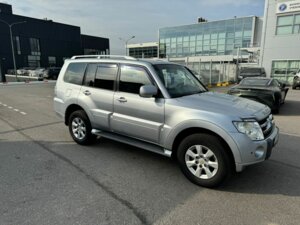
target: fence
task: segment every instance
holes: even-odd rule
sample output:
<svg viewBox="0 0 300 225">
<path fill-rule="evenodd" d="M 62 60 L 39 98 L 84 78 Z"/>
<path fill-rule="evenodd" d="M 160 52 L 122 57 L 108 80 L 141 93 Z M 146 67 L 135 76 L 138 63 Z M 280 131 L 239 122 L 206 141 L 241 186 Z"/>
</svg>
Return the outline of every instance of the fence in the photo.
<svg viewBox="0 0 300 225">
<path fill-rule="evenodd" d="M 237 65 L 231 62 L 219 61 L 215 62 L 217 61 L 202 62 L 200 59 L 199 62 L 194 62 L 196 61 L 190 62 L 188 61 L 188 57 L 184 59 L 178 60 L 174 60 L 170 59 L 171 62 L 175 62 L 186 66 L 190 69 L 196 74 L 201 76 L 204 83 L 204 84 L 209 85 L 226 85 L 229 83 L 235 83 L 237 79 Z"/>
</svg>

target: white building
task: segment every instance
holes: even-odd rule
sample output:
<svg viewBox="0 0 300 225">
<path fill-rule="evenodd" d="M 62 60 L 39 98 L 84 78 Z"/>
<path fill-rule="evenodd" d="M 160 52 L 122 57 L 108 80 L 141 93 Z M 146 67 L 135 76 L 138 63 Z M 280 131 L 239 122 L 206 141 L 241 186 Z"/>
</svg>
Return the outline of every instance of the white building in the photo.
<svg viewBox="0 0 300 225">
<path fill-rule="evenodd" d="M 260 64 L 265 67 L 267 74 L 271 76 L 290 83 L 292 82 L 295 73 L 300 67 L 300 0 L 292 0 L 288 1 L 284 0 L 266 0 L 265 4 L 264 23 L 262 35 L 261 54 Z"/>
</svg>

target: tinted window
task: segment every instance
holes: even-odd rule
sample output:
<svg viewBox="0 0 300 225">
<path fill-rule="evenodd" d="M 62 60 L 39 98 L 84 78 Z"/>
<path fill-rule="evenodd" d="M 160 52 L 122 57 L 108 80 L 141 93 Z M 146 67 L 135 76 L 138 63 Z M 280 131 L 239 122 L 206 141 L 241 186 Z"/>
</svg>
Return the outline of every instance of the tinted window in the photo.
<svg viewBox="0 0 300 225">
<path fill-rule="evenodd" d="M 68 67 L 65 74 L 64 79 L 64 81 L 69 83 L 81 85 L 82 83 L 83 78 L 86 66 L 86 63 L 70 63 Z"/>
<path fill-rule="evenodd" d="M 87 68 L 85 76 L 84 85 L 87 86 L 93 87 L 94 86 L 94 82 L 95 76 L 97 69 L 97 64 L 89 64 Z"/>
<path fill-rule="evenodd" d="M 119 91 L 123 92 L 127 92 L 137 94 L 139 94 L 140 86 L 152 84 L 148 76 L 146 71 L 142 68 L 141 67 L 127 66 L 123 65 L 121 68 L 121 73 L 119 87 Z"/>
<path fill-rule="evenodd" d="M 98 64 L 95 80 L 94 86 L 98 88 L 110 90 L 113 90 L 114 88 L 114 83 L 116 79 L 118 71 L 118 66 L 115 64 Z"/>
</svg>

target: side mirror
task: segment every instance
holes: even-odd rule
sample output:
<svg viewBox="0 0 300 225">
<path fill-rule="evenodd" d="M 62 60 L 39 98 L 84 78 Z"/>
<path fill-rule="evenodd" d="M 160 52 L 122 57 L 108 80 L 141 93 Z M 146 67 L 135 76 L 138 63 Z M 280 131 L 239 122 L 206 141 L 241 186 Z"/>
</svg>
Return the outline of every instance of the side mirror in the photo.
<svg viewBox="0 0 300 225">
<path fill-rule="evenodd" d="M 153 85 L 144 85 L 140 87 L 139 95 L 142 97 L 146 98 L 150 98 L 154 96 L 158 93 L 158 91 L 157 87 L 156 87 Z"/>
<path fill-rule="evenodd" d="M 281 83 L 281 87 L 284 88 L 286 87 L 286 84 L 285 83 Z"/>
</svg>

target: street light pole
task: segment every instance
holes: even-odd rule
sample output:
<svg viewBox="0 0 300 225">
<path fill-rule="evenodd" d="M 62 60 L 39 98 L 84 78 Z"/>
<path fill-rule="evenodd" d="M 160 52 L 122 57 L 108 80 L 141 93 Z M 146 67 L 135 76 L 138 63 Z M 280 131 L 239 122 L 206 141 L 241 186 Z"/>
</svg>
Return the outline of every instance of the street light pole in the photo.
<svg viewBox="0 0 300 225">
<path fill-rule="evenodd" d="M 0 19 L 0 23 L 1 22 L 5 24 L 9 27 L 10 37 L 12 52 L 13 60 L 14 68 L 14 72 L 16 76 L 16 82 L 17 80 L 16 64 L 15 56 L 14 47 L 13 41 L 12 28 L 14 25 L 23 24 L 21 23 L 26 23 L 26 21 L 17 22 L 13 23 L 10 24 L 5 21 Z"/>
<path fill-rule="evenodd" d="M 125 52 L 126 56 L 130 54 L 127 54 L 128 49 L 127 46 L 129 41 L 135 38 L 135 36 L 130 37 L 129 39 L 125 40 L 122 38 L 118 38 L 121 40 L 125 42 Z"/>
</svg>

